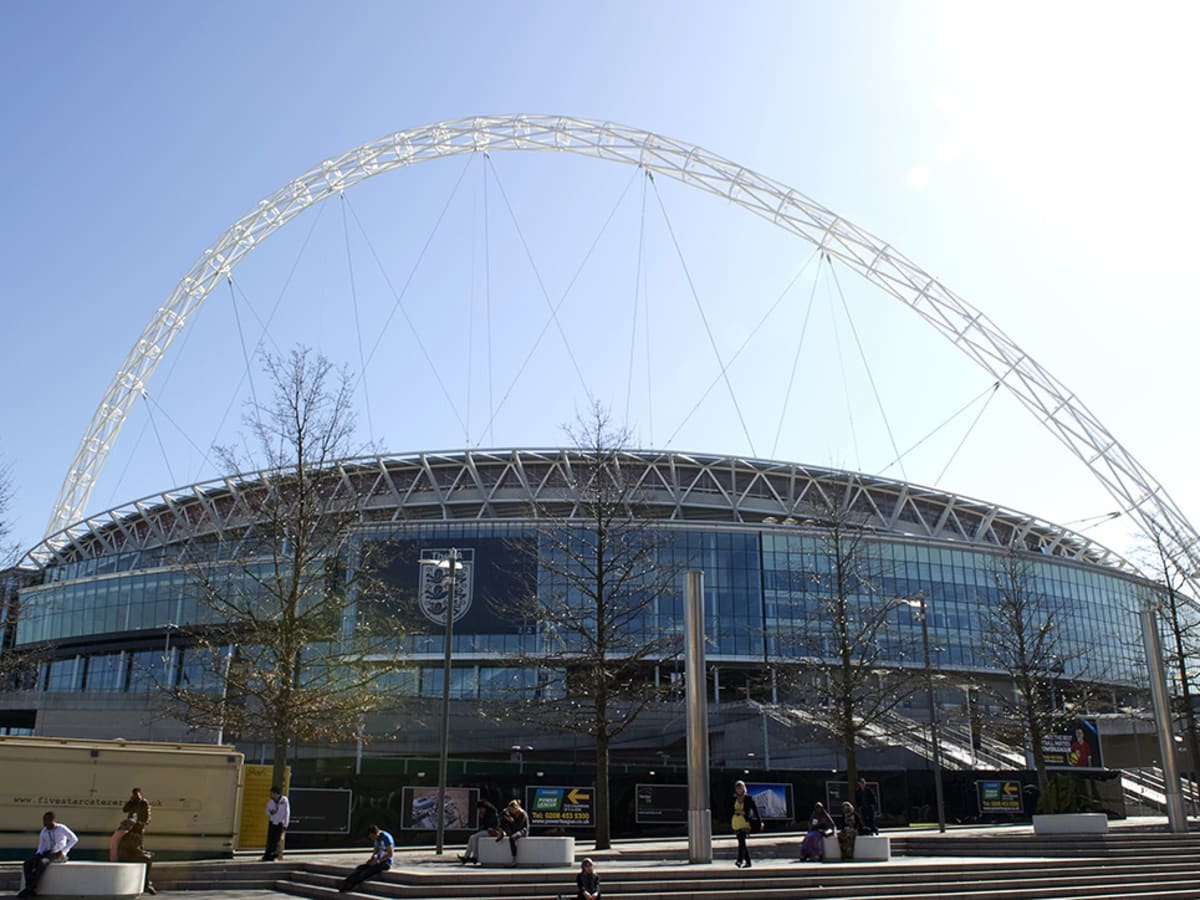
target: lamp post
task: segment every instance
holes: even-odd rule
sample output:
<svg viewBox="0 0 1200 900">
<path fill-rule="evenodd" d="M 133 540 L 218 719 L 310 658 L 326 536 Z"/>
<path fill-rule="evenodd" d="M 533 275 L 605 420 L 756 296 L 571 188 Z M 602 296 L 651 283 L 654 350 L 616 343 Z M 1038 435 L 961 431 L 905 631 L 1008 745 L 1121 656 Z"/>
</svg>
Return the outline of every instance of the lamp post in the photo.
<svg viewBox="0 0 1200 900">
<path fill-rule="evenodd" d="M 530 745 L 513 744 L 511 748 L 518 762 L 518 770 L 519 774 L 523 775 L 524 769 L 524 752 L 529 751 L 534 748 Z"/>
<path fill-rule="evenodd" d="M 904 604 L 916 610 L 921 623 L 922 632 L 923 654 L 930 718 L 930 738 L 933 757 L 935 792 L 939 832 L 946 832 L 940 747 L 938 735 L 938 718 L 936 706 L 930 651 L 926 597 L 923 591 L 911 597 L 901 599 Z"/>
<path fill-rule="evenodd" d="M 462 565 L 458 560 L 457 548 L 450 548 L 443 559 L 419 559 L 421 564 L 448 570 L 448 592 L 445 607 L 443 671 L 443 686 L 441 710 L 441 725 L 437 811 L 436 843 L 435 854 L 442 855 L 444 846 L 445 818 L 445 802 L 448 768 L 449 717 L 453 624 L 456 602 L 456 572 Z"/>
<path fill-rule="evenodd" d="M 163 625 L 165 633 L 164 653 L 162 658 L 163 668 L 163 683 L 165 688 L 170 689 L 173 687 L 173 676 L 171 664 L 171 657 L 170 642 L 172 629 L 179 628 L 174 622 L 168 622 Z"/>
</svg>

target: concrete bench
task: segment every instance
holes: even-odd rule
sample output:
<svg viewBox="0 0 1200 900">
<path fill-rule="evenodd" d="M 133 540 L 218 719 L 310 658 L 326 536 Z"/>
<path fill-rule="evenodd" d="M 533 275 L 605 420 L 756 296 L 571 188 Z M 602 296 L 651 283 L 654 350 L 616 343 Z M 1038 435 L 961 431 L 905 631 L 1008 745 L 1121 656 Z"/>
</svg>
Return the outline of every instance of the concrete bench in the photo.
<svg viewBox="0 0 1200 900">
<path fill-rule="evenodd" d="M 1072 813 L 1068 814 L 1033 815 L 1034 834 L 1105 834 L 1109 831 L 1107 815 L 1103 813 Z"/>
<path fill-rule="evenodd" d="M 38 898 L 75 898 L 94 897 L 117 898 L 135 898 L 141 894 L 145 877 L 145 864 L 139 863 L 68 861 L 63 863 L 51 863 L 42 874 L 37 886 Z"/>
<path fill-rule="evenodd" d="M 548 866 L 575 865 L 575 837 L 541 836 L 528 836 L 517 840 L 517 866 Z M 501 841 L 485 837 L 478 843 L 478 855 L 480 866 L 512 866 L 512 856 L 507 836 Z"/>
<path fill-rule="evenodd" d="M 853 861 L 890 861 L 890 837 L 879 835 L 861 835 L 856 836 Z M 824 844 L 825 860 L 841 860 L 840 846 L 836 837 L 826 837 Z"/>
</svg>

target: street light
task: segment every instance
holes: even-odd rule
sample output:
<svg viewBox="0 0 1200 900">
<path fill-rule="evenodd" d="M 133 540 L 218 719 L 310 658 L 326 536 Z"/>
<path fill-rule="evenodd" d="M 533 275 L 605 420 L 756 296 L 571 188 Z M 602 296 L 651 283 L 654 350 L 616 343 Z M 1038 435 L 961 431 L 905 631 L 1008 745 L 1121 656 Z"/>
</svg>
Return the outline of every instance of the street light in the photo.
<svg viewBox="0 0 1200 900">
<path fill-rule="evenodd" d="M 519 774 L 523 774 L 524 768 L 524 751 L 530 751 L 534 748 L 530 745 L 513 744 L 511 748 L 518 762 L 519 768 Z"/>
<path fill-rule="evenodd" d="M 443 852 L 445 825 L 445 802 L 448 768 L 449 717 L 453 623 L 456 604 L 456 572 L 463 567 L 459 561 L 457 548 L 450 548 L 444 558 L 418 560 L 419 564 L 432 566 L 448 571 L 448 590 L 445 606 L 443 676 L 443 689 L 441 711 L 441 728 L 437 809 L 436 846 L 435 853 L 440 856 Z"/>
<path fill-rule="evenodd" d="M 911 597 L 902 598 L 901 602 L 916 611 L 921 623 L 924 662 L 927 684 L 928 701 L 930 712 L 930 737 L 932 749 L 935 784 L 935 795 L 937 810 L 939 831 L 944 833 L 946 829 L 943 790 L 940 747 L 937 728 L 938 720 L 935 698 L 933 676 L 931 663 L 926 598 L 924 592 L 919 592 Z"/>
<path fill-rule="evenodd" d="M 164 687 L 168 689 L 172 688 L 173 672 L 172 674 L 170 643 L 172 629 L 178 629 L 178 626 L 173 622 L 168 622 L 163 625 L 165 636 L 164 652 L 162 657 L 163 669 L 163 679 Z"/>
</svg>

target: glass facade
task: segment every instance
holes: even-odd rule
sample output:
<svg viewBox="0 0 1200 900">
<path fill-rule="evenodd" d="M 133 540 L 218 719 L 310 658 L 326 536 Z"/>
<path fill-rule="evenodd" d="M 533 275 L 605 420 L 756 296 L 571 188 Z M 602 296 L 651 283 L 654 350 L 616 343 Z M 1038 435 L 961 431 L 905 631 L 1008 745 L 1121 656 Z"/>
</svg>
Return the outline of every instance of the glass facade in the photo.
<svg viewBox="0 0 1200 900">
<path fill-rule="evenodd" d="M 203 671 L 184 646 L 161 648 L 163 628 L 199 624 L 205 611 L 191 589 L 193 576 L 179 566 L 165 564 L 171 552 L 124 553 L 48 568 L 43 584 L 21 589 L 17 647 L 46 647 L 53 658 L 41 665 L 39 689 L 64 692 L 153 691 L 156 677 L 195 683 Z M 682 634 L 684 568 L 704 570 L 708 660 L 713 664 L 762 665 L 795 662 L 811 656 L 825 628 L 832 562 L 827 530 L 771 525 L 656 523 L 663 563 L 679 573 L 677 591 L 658 598 L 629 627 L 647 634 Z M 401 600 L 415 600 L 421 591 L 421 558 L 453 546 L 467 558 L 470 606 L 454 629 L 452 697 L 497 697 L 519 684 L 532 691 L 561 689 L 505 662 L 505 657 L 534 651 L 547 636 L 535 624 L 514 614 L 516 594 L 534 584 L 541 593 L 562 591 L 544 534 L 529 523 L 416 523 L 362 531 L 361 540 L 387 543 L 391 550 L 383 596 L 359 598 L 360 607 L 345 627 L 374 616 L 395 614 Z M 934 666 L 945 671 L 981 669 L 978 653 L 988 606 L 996 602 L 995 570 L 1002 551 L 873 532 L 861 542 L 853 589 L 858 603 L 923 594 L 927 608 Z M 1022 556 L 1038 590 L 1055 613 L 1068 660 L 1064 675 L 1120 685 L 1143 681 L 1143 666 L 1138 661 L 1138 601 L 1149 587 L 1130 574 L 1031 552 Z M 388 675 L 390 689 L 433 698 L 442 694 L 443 631 L 436 621 L 415 616 L 399 648 L 412 662 L 411 670 Z M 920 621 L 902 606 L 892 610 L 880 636 L 888 664 L 912 665 L 911 649 L 920 637 Z M 132 638 L 159 642 L 159 649 L 141 648 L 131 641 L 114 653 L 114 642 Z"/>
</svg>

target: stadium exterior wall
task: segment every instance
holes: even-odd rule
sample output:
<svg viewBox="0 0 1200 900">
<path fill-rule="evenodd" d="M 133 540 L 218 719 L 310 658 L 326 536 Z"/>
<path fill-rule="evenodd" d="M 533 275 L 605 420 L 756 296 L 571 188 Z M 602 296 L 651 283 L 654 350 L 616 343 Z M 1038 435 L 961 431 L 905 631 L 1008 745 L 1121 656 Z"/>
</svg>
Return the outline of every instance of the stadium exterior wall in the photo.
<svg viewBox="0 0 1200 900">
<path fill-rule="evenodd" d="M 934 667 L 945 676 L 936 699 L 943 717 L 972 716 L 968 677 L 997 678 L 979 658 L 980 639 L 999 557 L 1020 552 L 1057 617 L 1067 659 L 1062 677 L 1102 684 L 1097 703 L 1114 710 L 1130 702 L 1145 681 L 1144 666 L 1128 648 L 1138 646 L 1138 602 L 1152 587 L 1123 560 L 1079 535 L 1003 507 L 886 479 L 791 464 L 712 455 L 627 451 L 620 462 L 639 482 L 636 514 L 670 537 L 681 558 L 705 571 L 710 696 L 718 734 L 756 716 L 777 767 L 837 768 L 837 747 L 828 734 L 767 717 L 765 709 L 794 700 L 771 693 L 769 671 L 803 660 L 802 636 L 820 625 L 821 606 L 800 574 L 820 568 L 829 533 L 824 511 L 837 506 L 854 512 L 881 569 L 879 590 L 890 597 L 926 596 Z M 232 550 L 254 526 L 253 474 L 171 491 L 90 517 L 49 540 L 18 574 L 5 626 L 7 653 L 38 652 L 43 658 L 29 678 L 0 695 L 0 730 L 56 736 L 175 740 L 198 737 L 161 714 L 154 684 L 201 677 L 181 630 L 198 620 L 181 555 L 197 540 Z M 344 483 L 361 513 L 360 539 L 388 541 L 407 562 L 390 576 L 403 590 L 416 590 L 420 557 L 454 546 L 467 557 L 477 602 L 455 626 L 452 753 L 507 758 L 513 746 L 534 745 L 545 758 L 577 758 L 582 749 L 574 736 L 530 733 L 523 722 L 489 722 L 475 713 L 515 676 L 505 661 L 532 639 L 496 613 L 516 583 L 509 563 L 515 543 L 535 541 L 548 516 L 569 518 L 577 508 L 570 486 L 580 450 L 546 449 L 379 456 L 343 461 Z M 388 681 L 388 690 L 411 698 L 403 730 L 386 717 L 368 723 L 372 755 L 426 755 L 437 743 L 433 698 L 441 696 L 441 627 L 428 623 L 411 631 L 401 648 L 413 667 Z M 659 759 L 682 744 L 683 717 L 669 709 L 640 723 L 617 748 L 618 758 Z M 889 632 L 897 652 L 885 663 L 910 668 L 921 627 L 915 617 L 900 617 Z M 913 765 L 911 752 L 884 744 L 867 751 L 863 766 Z M 744 758 L 746 741 L 716 738 L 714 762 Z M 667 660 L 654 677 L 677 679 L 682 664 Z M 681 625 L 681 598 L 674 598 L 661 613 Z"/>
</svg>

